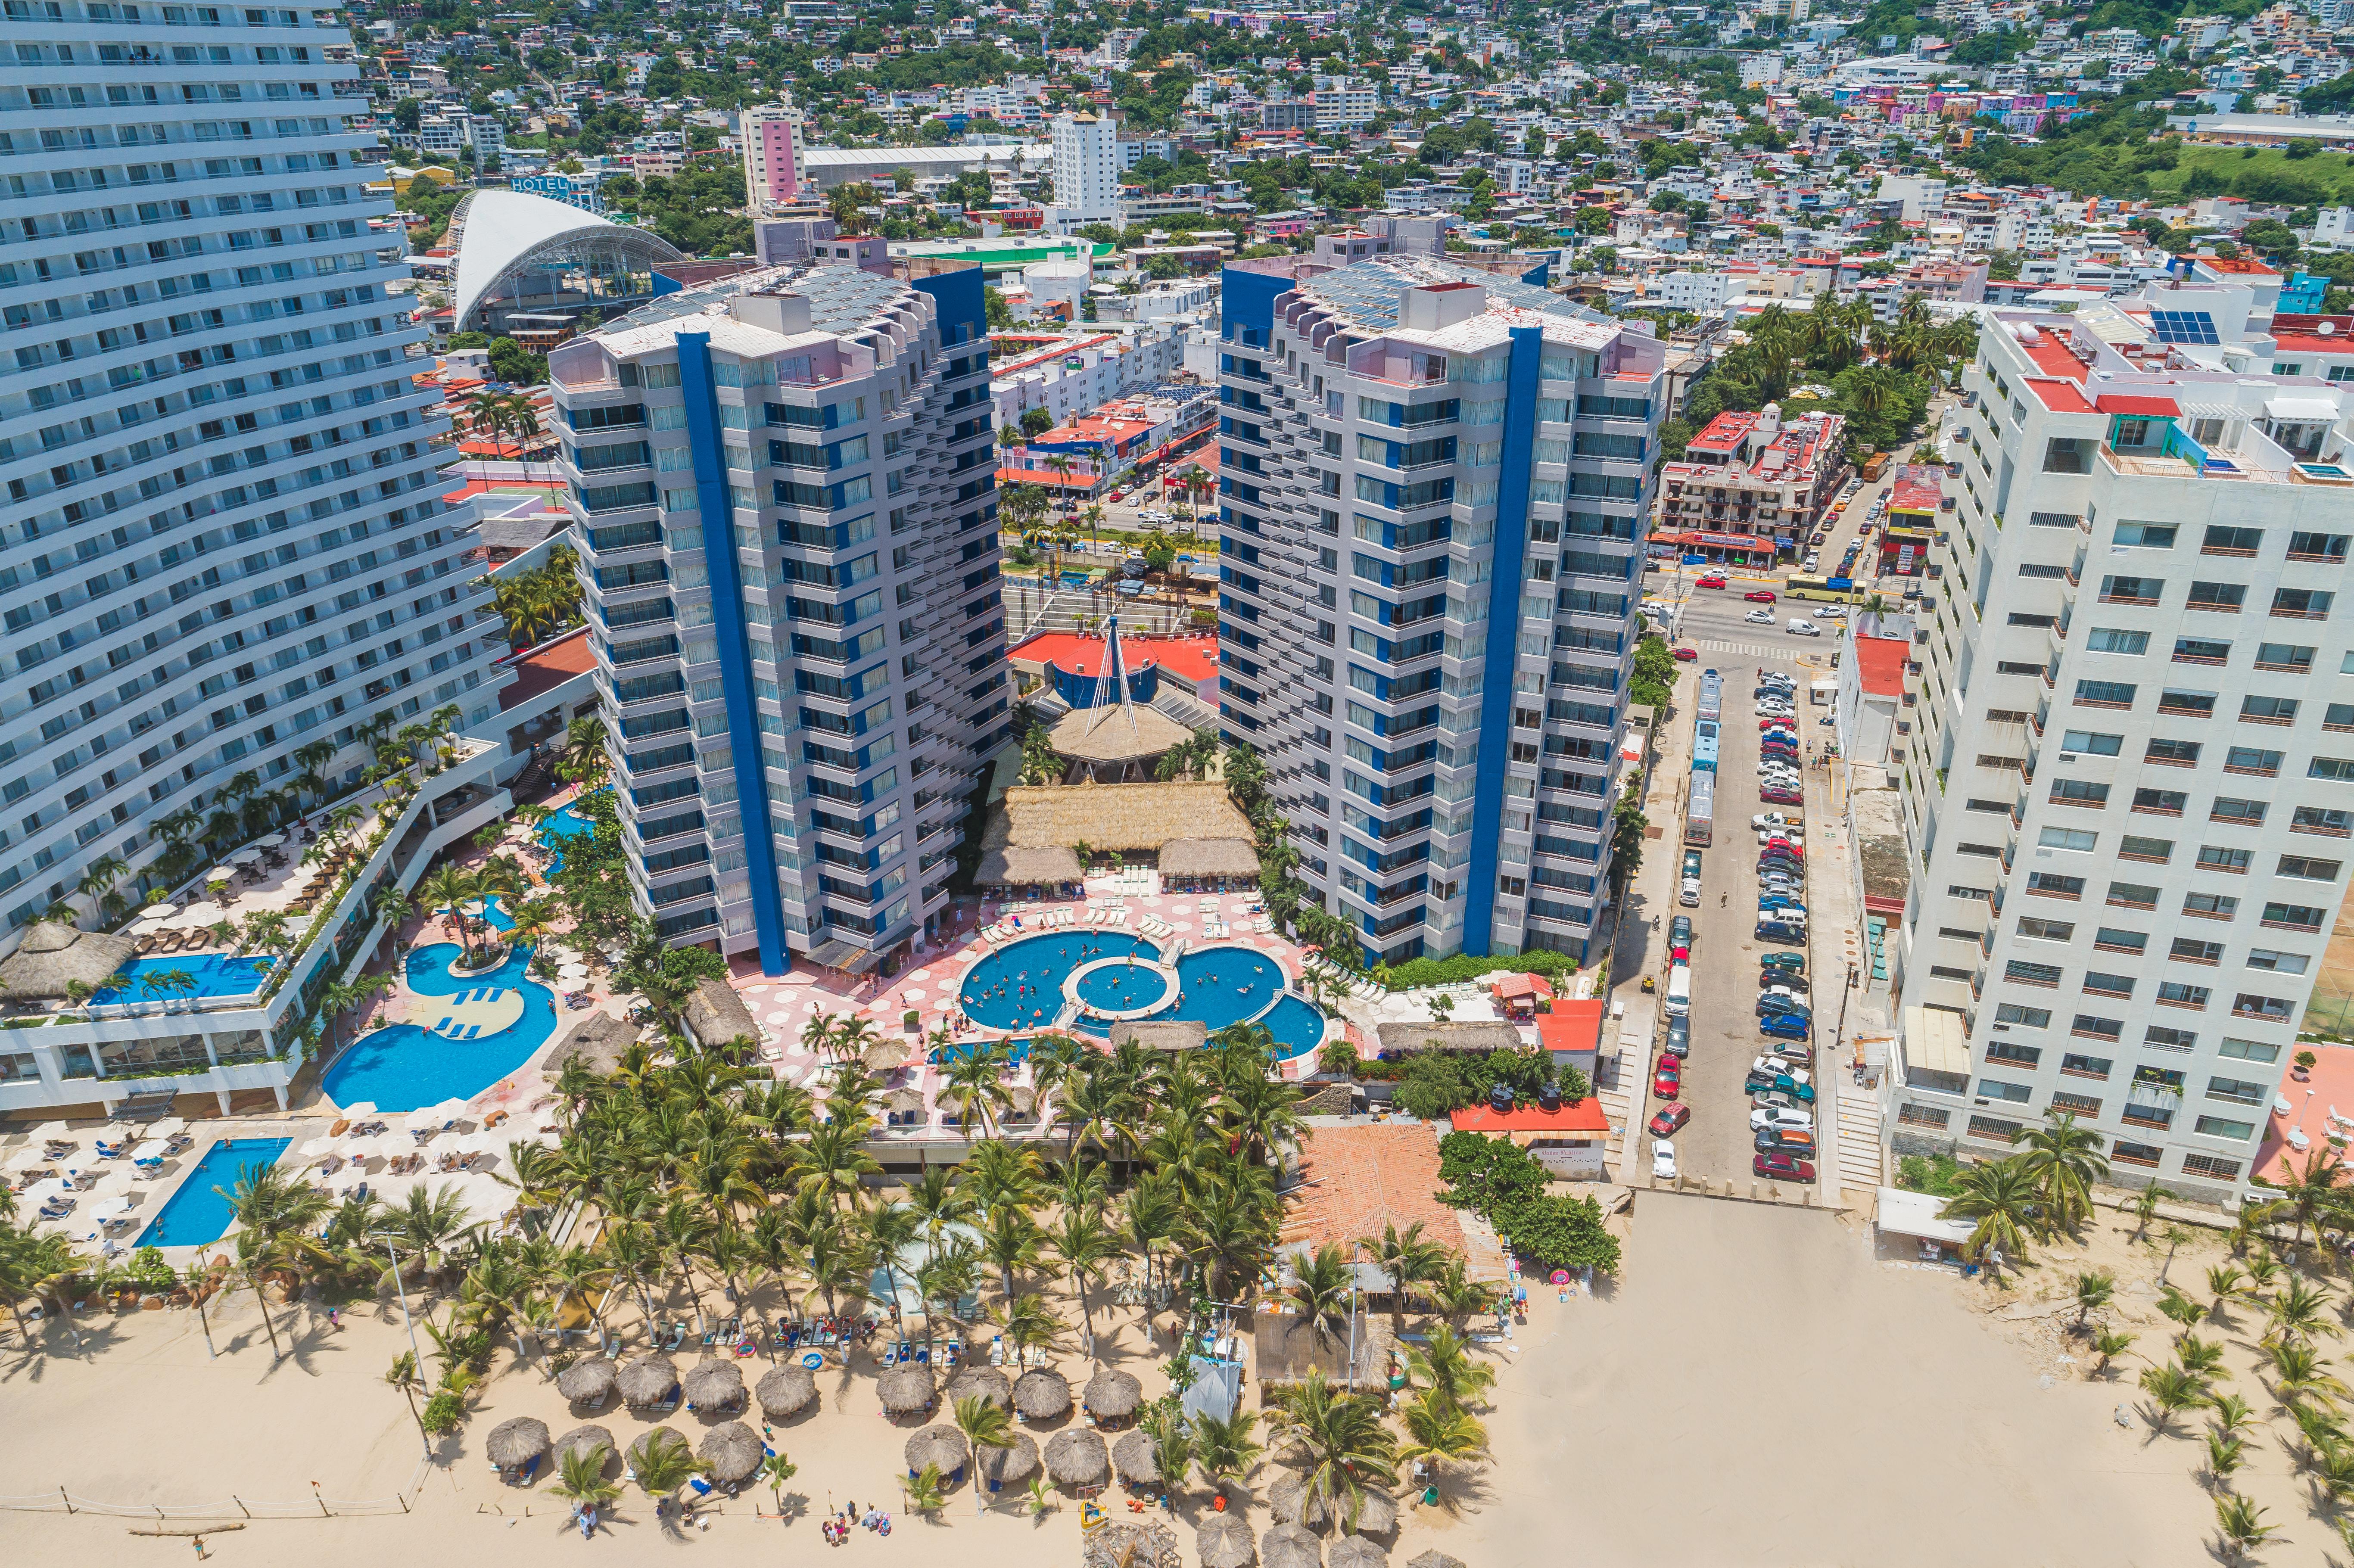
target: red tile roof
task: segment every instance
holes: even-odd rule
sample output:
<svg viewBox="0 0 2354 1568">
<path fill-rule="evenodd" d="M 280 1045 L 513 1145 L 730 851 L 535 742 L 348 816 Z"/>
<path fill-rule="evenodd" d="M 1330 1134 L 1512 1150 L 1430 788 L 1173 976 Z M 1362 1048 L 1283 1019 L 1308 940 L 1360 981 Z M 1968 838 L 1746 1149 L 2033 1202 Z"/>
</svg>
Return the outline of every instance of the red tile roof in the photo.
<svg viewBox="0 0 2354 1568">
<path fill-rule="evenodd" d="M 1564 1100 L 1559 1110 L 1548 1112 L 1532 1102 L 1517 1102 L 1511 1111 L 1500 1113 L 1485 1103 L 1455 1110 L 1450 1118 L 1457 1131 L 1476 1131 L 1490 1136 L 1544 1134 L 1608 1136 L 1609 1125 L 1597 1096 L 1590 1094 L 1585 1099 L 1573 1103 Z"/>
<path fill-rule="evenodd" d="M 2031 377 L 2025 382 L 2049 410 L 2059 412 L 2087 413 L 2095 411 L 2094 403 L 2085 398 L 2075 381 Z"/>
<path fill-rule="evenodd" d="M 2177 404 L 2169 398 L 2114 394 L 2105 394 L 2094 399 L 2094 407 L 2099 412 L 2120 415 L 2179 417 L 2180 412 Z"/>
<path fill-rule="evenodd" d="M 1197 683 L 1214 677 L 1216 672 L 1218 645 L 1214 633 L 1166 638 L 1123 637 L 1121 654 L 1132 672 L 1155 663 L 1182 679 Z M 1106 643 L 1104 637 L 1049 631 L 1034 636 L 1008 651 L 1009 660 L 1051 662 L 1069 673 L 1088 677 L 1101 673 Z"/>
<path fill-rule="evenodd" d="M 2278 352 L 2344 355 L 2354 355 L 2354 337 L 2280 331 L 2276 327 L 2274 335 Z"/>
<path fill-rule="evenodd" d="M 1591 1052 L 1598 1050 L 1606 1004 L 1602 999 L 1555 1000 L 1552 1012 L 1537 1014 L 1536 1022 L 1541 1046 L 1550 1052 Z"/>
<path fill-rule="evenodd" d="M 1316 1245 L 1380 1238 L 1385 1226 L 1394 1224 L 1401 1233 L 1419 1220 L 1426 1239 L 1448 1247 L 1464 1248 L 1466 1238 L 1458 1212 L 1436 1198 L 1440 1188 L 1437 1130 L 1431 1123 L 1322 1126 L 1309 1129 L 1299 1138 L 1302 1182 L 1286 1200 L 1280 1238 Z"/>
<path fill-rule="evenodd" d="M 1551 999 L 1554 994 L 1549 982 L 1542 975 L 1522 972 L 1506 974 L 1496 979 L 1491 985 L 1491 994 L 1499 998 L 1540 997 Z"/>
<path fill-rule="evenodd" d="M 2078 358 L 2066 343 L 2047 332 L 2040 332 L 2035 339 L 2021 344 L 2020 347 L 2033 362 L 2049 374 L 2082 383 L 2087 375 L 2087 365 Z"/>
<path fill-rule="evenodd" d="M 2194 259 L 2199 265 L 2215 273 L 2276 277 L 2281 276 L 2275 270 L 2262 262 L 2252 259 L 2226 259 L 2215 256 L 2200 256 Z"/>
<path fill-rule="evenodd" d="M 1877 696 L 1891 697 L 1901 696 L 1910 646 L 1904 640 L 1861 636 L 1854 638 L 1859 665 L 1859 682 L 1863 692 Z"/>
</svg>

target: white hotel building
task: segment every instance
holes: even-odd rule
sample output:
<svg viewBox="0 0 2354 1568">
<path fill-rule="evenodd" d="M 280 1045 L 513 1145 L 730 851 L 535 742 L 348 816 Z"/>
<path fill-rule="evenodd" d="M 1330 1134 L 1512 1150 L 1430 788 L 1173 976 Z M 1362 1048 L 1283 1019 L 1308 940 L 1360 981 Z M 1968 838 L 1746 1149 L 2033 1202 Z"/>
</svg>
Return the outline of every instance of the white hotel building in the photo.
<svg viewBox="0 0 2354 1568">
<path fill-rule="evenodd" d="M 1946 1148 L 1990 1158 L 2055 1107 L 2099 1130 L 2115 1176 L 2221 1202 L 2242 1189 L 2251 1171 L 2354 855 L 2354 650 L 2347 563 L 2354 535 L 2354 391 L 2309 376 L 2269 376 L 2271 323 L 2244 288 L 2158 287 L 2074 315 L 1999 312 L 1982 331 L 1944 513 L 1914 641 L 1900 779 L 1913 879 L 1900 938 L 1901 1057 L 1889 1086 L 1896 1151 Z"/>
</svg>

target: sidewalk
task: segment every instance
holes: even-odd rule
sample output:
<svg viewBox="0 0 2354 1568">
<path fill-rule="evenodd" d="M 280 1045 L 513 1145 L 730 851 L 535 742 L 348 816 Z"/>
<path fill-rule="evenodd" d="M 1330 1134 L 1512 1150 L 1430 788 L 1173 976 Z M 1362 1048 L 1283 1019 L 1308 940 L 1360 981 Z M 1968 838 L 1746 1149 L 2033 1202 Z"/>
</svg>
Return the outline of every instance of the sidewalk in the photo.
<svg viewBox="0 0 2354 1568">
<path fill-rule="evenodd" d="M 1683 808 L 1690 773 L 1691 726 L 1687 717 L 1697 700 L 1698 665 L 1681 665 L 1667 712 L 1655 716 L 1652 759 L 1644 781 L 1643 812 L 1649 821 L 1641 865 L 1628 886 L 1612 944 L 1607 998 L 1628 1015 L 1638 1014 L 1647 1003 L 1656 1007 L 1659 999 L 1640 991 L 1643 978 L 1659 973 L 1664 955 L 1665 922 L 1674 914 L 1677 869 L 1682 851 Z M 1657 1028 L 1638 1059 L 1619 1062 L 1609 1086 L 1596 1086 L 1616 1133 L 1608 1160 L 1611 1181 L 1636 1185 L 1641 1159 L 1639 1120 L 1659 1039 Z M 1614 1048 L 1616 1024 L 1606 1013 L 1603 1027 Z M 1662 922 L 1659 932 L 1650 930 L 1654 916 Z"/>
<path fill-rule="evenodd" d="M 1885 1004 L 1872 998 L 1868 960 L 1863 943 L 1863 915 L 1853 842 L 1841 800 L 1835 814 L 1831 771 L 1809 767 L 1805 775 L 1808 895 L 1813 916 L 1808 959 L 1815 1011 L 1818 1163 L 1825 1203 L 1840 1204 L 1842 1163 L 1838 1144 L 1849 1119 L 1839 1115 L 1841 1094 L 1870 1095 L 1850 1080 L 1851 1041 L 1860 1033 L 1886 1028 Z M 1851 969 L 1855 973 L 1855 989 L 1846 989 Z M 1859 1192 L 1852 1200 L 1861 1204 L 1870 1194 Z"/>
</svg>

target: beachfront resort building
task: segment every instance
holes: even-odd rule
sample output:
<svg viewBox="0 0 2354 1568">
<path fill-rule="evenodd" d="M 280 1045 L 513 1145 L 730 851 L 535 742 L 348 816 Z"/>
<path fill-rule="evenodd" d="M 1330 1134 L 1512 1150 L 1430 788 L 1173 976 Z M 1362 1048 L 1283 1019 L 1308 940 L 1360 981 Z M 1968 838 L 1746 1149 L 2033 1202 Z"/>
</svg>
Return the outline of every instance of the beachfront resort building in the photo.
<svg viewBox="0 0 2354 1568">
<path fill-rule="evenodd" d="M 2316 376 L 2271 376 L 2270 322 L 2244 288 L 2180 286 L 2078 315 L 2003 311 L 1987 323 L 1962 386 L 1972 397 L 1951 448 L 1960 461 L 1928 559 L 1898 727 L 1904 830 L 1915 867 L 1898 949 L 1902 1065 L 1890 1086 L 1896 1150 L 1951 1148 L 1989 1158 L 2055 1108 L 2099 1130 L 2114 1175 L 2214 1202 L 2243 1190 L 2345 891 L 2354 810 L 2354 656 L 2344 599 L 2354 529 L 2354 393 Z"/>
<path fill-rule="evenodd" d="M 552 351 L 550 361 L 600 680 L 607 686 L 621 812 L 642 906 L 670 939 L 757 953 L 765 973 L 781 973 L 794 954 L 848 971 L 888 967 L 909 940 L 937 932 L 968 796 L 1009 724 L 985 313 L 977 268 L 903 281 L 887 271 L 822 260 L 758 270 L 662 299 Z"/>
<path fill-rule="evenodd" d="M 0 75 L 13 192 L 0 296 L 12 375 L 0 392 L 0 603 L 8 682 L 0 694 L 1 1005 L 13 1016 L 0 1060 L 0 1111 L 98 1105 L 176 1089 L 282 1092 L 300 1059 L 290 1026 L 378 928 L 364 895 L 385 879 L 411 879 L 440 842 L 495 813 L 497 745 L 465 737 L 493 727 L 499 703 L 474 577 L 471 509 L 444 505 L 431 393 L 414 384 L 397 243 L 369 226 L 390 211 L 348 120 L 368 109 L 355 72 L 328 59 L 349 37 L 310 11 L 65 5 L 11 11 Z M 284 878 L 251 846 L 300 808 L 360 784 L 378 740 L 454 708 L 450 765 L 398 809 L 372 789 L 347 797 L 367 811 L 355 883 L 276 902 L 290 922 L 277 958 L 140 957 L 142 940 L 186 938 L 135 927 L 118 936 L 37 918 L 62 905 L 83 927 L 115 926 L 158 901 L 228 918 Z M 65 1009 L 91 982 L 161 962 L 188 980 L 168 1009 L 146 995 Z"/>
<path fill-rule="evenodd" d="M 1608 877 L 1608 817 L 1635 640 L 1640 541 L 1651 499 L 1649 458 L 1664 410 L 1663 347 L 1643 326 L 1597 316 L 1538 286 L 1423 257 L 1384 256 L 1336 268 L 1285 257 L 1226 268 L 1220 363 L 1221 697 L 1225 733 L 1262 751 L 1302 856 L 1302 875 L 1354 925 L 1369 955 L 1394 962 L 1422 954 L 1584 951 Z"/>
</svg>

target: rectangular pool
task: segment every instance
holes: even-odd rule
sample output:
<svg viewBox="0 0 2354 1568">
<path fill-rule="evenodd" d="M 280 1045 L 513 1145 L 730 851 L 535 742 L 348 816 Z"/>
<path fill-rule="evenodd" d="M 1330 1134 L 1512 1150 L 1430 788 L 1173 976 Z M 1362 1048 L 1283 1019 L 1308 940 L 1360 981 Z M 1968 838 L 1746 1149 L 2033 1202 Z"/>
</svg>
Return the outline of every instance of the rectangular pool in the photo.
<svg viewBox="0 0 2354 1568">
<path fill-rule="evenodd" d="M 179 955 L 153 956 L 127 960 L 119 971 L 131 977 L 133 984 L 122 994 L 104 990 L 94 994 L 92 1000 L 103 1004 L 123 1004 L 181 997 L 231 997 L 253 994 L 261 989 L 276 959 L 273 955 L 237 956 L 218 952 L 200 952 Z M 146 976 L 175 972 L 186 976 L 189 986 L 161 993 L 149 991 L 142 982 Z"/>
<path fill-rule="evenodd" d="M 254 1171 L 272 1166 L 292 1144 L 291 1138 L 216 1141 L 181 1181 L 175 1191 L 137 1238 L 135 1245 L 179 1246 L 217 1242 L 232 1224 L 233 1213 L 228 1193 Z"/>
</svg>

